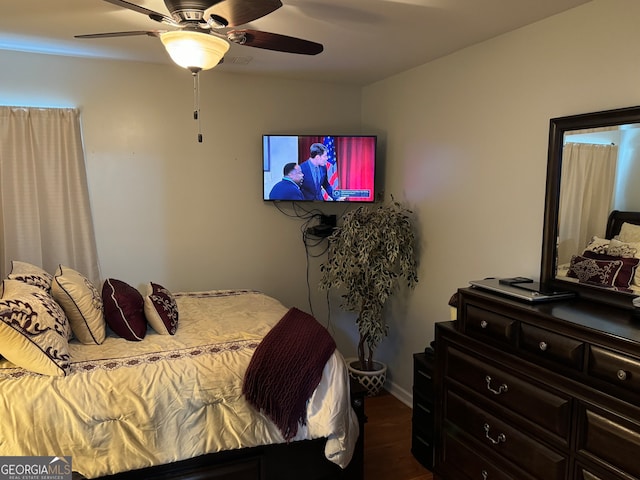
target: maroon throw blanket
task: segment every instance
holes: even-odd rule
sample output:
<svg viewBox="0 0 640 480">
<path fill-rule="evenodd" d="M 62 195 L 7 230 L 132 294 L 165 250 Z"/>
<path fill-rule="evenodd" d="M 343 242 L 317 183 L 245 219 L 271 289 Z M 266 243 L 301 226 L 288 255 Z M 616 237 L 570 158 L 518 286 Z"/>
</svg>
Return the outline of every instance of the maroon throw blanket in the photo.
<svg viewBox="0 0 640 480">
<path fill-rule="evenodd" d="M 310 315 L 295 308 L 291 308 L 258 345 L 245 374 L 243 392 L 250 404 L 267 415 L 281 431 L 286 441 L 290 440 L 296 435 L 299 422 L 306 424 L 306 403 L 319 383 L 326 363 L 336 348 L 336 344 L 326 329 Z"/>
</svg>

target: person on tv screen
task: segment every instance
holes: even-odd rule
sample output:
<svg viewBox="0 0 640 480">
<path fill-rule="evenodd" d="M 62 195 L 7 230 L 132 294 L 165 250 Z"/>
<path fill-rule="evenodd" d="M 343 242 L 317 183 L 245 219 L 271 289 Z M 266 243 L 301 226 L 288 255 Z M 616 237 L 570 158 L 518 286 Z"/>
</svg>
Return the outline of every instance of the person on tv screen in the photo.
<svg viewBox="0 0 640 480">
<path fill-rule="evenodd" d="M 286 164 L 283 169 L 283 178 L 275 184 L 269 194 L 269 199 L 272 200 L 305 200 L 304 199 L 300 186 L 303 182 L 304 174 L 303 174 L 300 166 L 294 162 Z"/>
<path fill-rule="evenodd" d="M 326 167 L 328 156 L 327 147 L 321 143 L 313 143 L 310 148 L 310 157 L 300 165 L 306 181 L 302 182 L 301 189 L 302 193 L 305 200 L 312 200 L 325 201 L 322 191 L 323 189 L 327 193 L 329 202 L 333 200 L 333 189 L 327 177 L 327 171 Z"/>
</svg>

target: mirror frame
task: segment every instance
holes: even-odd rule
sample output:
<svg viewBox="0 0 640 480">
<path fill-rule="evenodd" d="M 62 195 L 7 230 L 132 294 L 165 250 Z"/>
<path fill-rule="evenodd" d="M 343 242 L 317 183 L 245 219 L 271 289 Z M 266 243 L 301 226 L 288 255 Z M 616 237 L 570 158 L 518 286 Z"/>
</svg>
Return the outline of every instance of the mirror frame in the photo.
<svg viewBox="0 0 640 480">
<path fill-rule="evenodd" d="M 640 123 L 640 106 L 610 110 L 555 118 L 550 119 L 548 159 L 546 184 L 542 249 L 540 282 L 542 291 L 573 291 L 581 297 L 626 308 L 633 308 L 632 304 L 633 294 L 618 292 L 592 286 L 570 282 L 566 282 L 556 279 L 556 256 L 558 229 L 558 218 L 562 161 L 562 152 L 565 133 L 570 131 L 607 126 L 621 125 L 631 123 Z"/>
</svg>

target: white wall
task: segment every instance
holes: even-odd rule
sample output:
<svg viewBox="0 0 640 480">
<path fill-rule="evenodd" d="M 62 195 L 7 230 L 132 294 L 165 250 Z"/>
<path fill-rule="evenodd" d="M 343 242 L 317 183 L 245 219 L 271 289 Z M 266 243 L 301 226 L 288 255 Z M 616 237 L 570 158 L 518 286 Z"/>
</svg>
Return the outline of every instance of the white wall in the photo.
<svg viewBox="0 0 640 480">
<path fill-rule="evenodd" d="M 391 322 L 391 331 L 377 355 L 389 364 L 391 385 L 395 392 L 408 398 L 412 383 L 412 353 L 420 351 L 433 339 L 434 323 L 449 319 L 447 302 L 457 288 L 467 286 L 469 280 L 492 276 L 539 276 L 543 218 L 549 118 L 640 104 L 640 29 L 636 28 L 640 12 L 640 2 L 633 0 L 595 0 L 590 3 L 366 87 L 363 92 L 363 128 L 386 132 L 387 146 L 386 191 L 406 200 L 416 210 L 420 227 L 422 252 L 419 285 L 405 302 L 396 302 L 396 313 Z"/>
<path fill-rule="evenodd" d="M 0 103 L 7 105 L 76 106 L 81 109 L 91 199 L 103 278 L 116 277 L 139 288 L 149 281 L 157 282 L 174 291 L 226 288 L 257 288 L 282 300 L 285 305 L 307 309 L 306 256 L 300 233 L 301 221 L 281 214 L 273 204 L 262 201 L 262 134 L 267 133 L 360 133 L 360 88 L 312 82 L 287 81 L 219 73 L 215 69 L 201 74 L 201 114 L 204 143 L 197 143 L 197 124 L 193 119 L 193 79 L 188 71 L 172 66 L 60 57 L 0 51 Z M 315 294 L 317 278 L 310 280 L 320 310 L 325 296 Z"/>
</svg>

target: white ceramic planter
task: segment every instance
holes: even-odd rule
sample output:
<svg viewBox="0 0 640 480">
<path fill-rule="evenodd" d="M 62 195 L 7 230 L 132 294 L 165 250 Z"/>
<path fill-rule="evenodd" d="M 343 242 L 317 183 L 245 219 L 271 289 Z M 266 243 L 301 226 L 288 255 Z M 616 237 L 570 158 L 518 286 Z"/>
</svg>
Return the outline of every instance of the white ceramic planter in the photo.
<svg viewBox="0 0 640 480">
<path fill-rule="evenodd" d="M 368 396 L 376 396 L 382 389 L 386 380 L 387 366 L 381 362 L 373 361 L 375 370 L 371 371 L 366 371 L 358 369 L 359 361 L 357 358 L 346 358 L 346 362 L 350 377 L 355 380 L 366 389 Z"/>
</svg>

